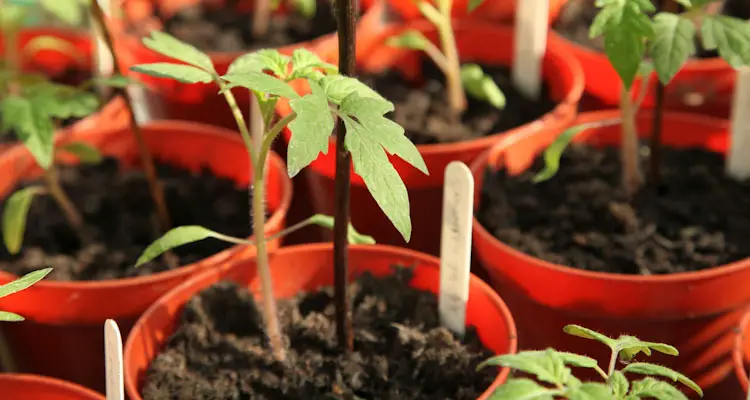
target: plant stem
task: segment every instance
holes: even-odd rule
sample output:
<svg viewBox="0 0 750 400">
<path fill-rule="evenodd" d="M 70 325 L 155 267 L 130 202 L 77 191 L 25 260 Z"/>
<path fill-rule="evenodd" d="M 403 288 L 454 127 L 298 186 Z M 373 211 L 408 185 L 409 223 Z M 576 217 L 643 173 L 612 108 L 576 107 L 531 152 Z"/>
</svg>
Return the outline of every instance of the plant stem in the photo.
<svg viewBox="0 0 750 400">
<path fill-rule="evenodd" d="M 659 81 L 657 81 L 655 95 L 656 95 L 654 112 L 652 124 L 652 132 L 650 138 L 649 178 L 651 186 L 657 187 L 660 183 L 661 149 L 661 144 L 663 117 L 664 111 L 663 107 L 664 103 L 665 86 Z"/>
<path fill-rule="evenodd" d="M 264 37 L 268 30 L 271 11 L 270 6 L 270 0 L 255 0 L 255 8 L 253 14 L 253 18 L 252 35 L 254 39 L 258 39 Z"/>
<path fill-rule="evenodd" d="M 346 353 L 353 351 L 352 321 L 349 307 L 348 288 L 348 226 L 350 218 L 350 173 L 351 157 L 346 149 L 345 142 L 346 129 L 343 121 L 340 117 L 337 122 L 336 135 L 335 195 L 334 206 L 334 293 L 336 309 L 337 337 L 339 345 Z M 353 77 L 356 73 L 355 44 L 355 15 L 354 0 L 336 0 L 337 24 L 339 52 L 339 69 L 342 74 Z"/>
<path fill-rule="evenodd" d="M 622 86 L 621 91 L 620 105 L 622 117 L 621 149 L 622 177 L 622 184 L 627 194 L 631 196 L 639 189 L 642 184 L 643 180 L 640 169 L 638 153 L 638 138 L 637 134 L 635 109 L 630 97 L 630 91 Z"/>
<path fill-rule="evenodd" d="M 464 112 L 467 106 L 467 102 L 460 75 L 460 62 L 453 30 L 451 14 L 453 0 L 438 0 L 438 8 L 442 17 L 440 22 L 437 26 L 443 53 L 447 61 L 448 70 L 444 72 L 446 79 L 446 83 L 449 103 L 452 110 L 457 116 Z"/>
<path fill-rule="evenodd" d="M 56 166 L 53 165 L 45 171 L 43 176 L 49 193 L 63 212 L 63 214 L 69 224 L 76 232 L 82 241 L 86 241 L 87 237 L 84 230 L 83 219 L 81 215 L 63 189 L 59 182 Z"/>
</svg>

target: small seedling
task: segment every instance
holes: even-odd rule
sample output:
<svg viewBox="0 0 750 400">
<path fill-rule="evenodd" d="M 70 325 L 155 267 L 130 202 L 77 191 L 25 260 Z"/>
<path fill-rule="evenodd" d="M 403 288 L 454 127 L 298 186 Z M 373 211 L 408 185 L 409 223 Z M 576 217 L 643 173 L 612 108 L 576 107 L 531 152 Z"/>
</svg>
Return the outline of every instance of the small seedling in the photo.
<svg viewBox="0 0 750 400">
<path fill-rule="evenodd" d="M 3 285 L 0 285 L 0 298 L 8 296 L 26 289 L 33 285 L 44 278 L 52 271 L 52 267 L 31 272 L 13 281 Z M 0 322 L 17 322 L 24 321 L 24 317 L 14 313 L 5 311 L 0 311 Z"/>
<path fill-rule="evenodd" d="M 697 384 L 684 375 L 661 365 L 634 361 L 635 357 L 641 353 L 650 356 L 652 351 L 674 356 L 679 354 L 678 349 L 666 344 L 642 341 L 633 336 L 623 335 L 616 339 L 610 338 L 595 331 L 576 325 L 568 325 L 563 329 L 568 334 L 582 338 L 595 340 L 608 346 L 612 352 L 609 364 L 606 370 L 602 369 L 594 358 L 552 349 L 529 351 L 493 357 L 480 365 L 478 369 L 488 366 L 500 366 L 520 371 L 533 376 L 536 380 L 528 378 L 510 378 L 489 397 L 493 400 L 513 400 L 528 399 L 549 400 L 559 398 L 571 399 L 610 400 L 635 400 L 651 398 L 677 400 L 689 398 L 672 384 L 657 378 L 666 378 L 683 384 L 703 397 L 703 391 Z M 605 382 L 583 382 L 574 376 L 571 367 L 594 369 Z M 646 377 L 636 381 L 630 381 L 626 375 L 632 374 Z M 618 360 L 626 366 L 616 370 Z"/>
<path fill-rule="evenodd" d="M 437 8 L 431 2 L 424 0 L 417 0 L 417 6 L 422 15 L 436 27 L 441 43 L 440 49 L 417 30 L 409 30 L 398 36 L 389 39 L 388 44 L 395 47 L 401 47 L 424 51 L 445 75 L 447 99 L 455 118 L 458 119 L 467 107 L 465 91 L 478 100 L 486 102 L 499 109 L 504 109 L 506 101 L 505 96 L 489 75 L 485 74 L 479 65 L 472 63 L 461 66 L 452 23 L 451 12 L 453 5 L 453 0 L 436 0 Z M 484 0 L 470 0 L 469 5 L 469 11 L 475 10 Z"/>
<path fill-rule="evenodd" d="M 253 16 L 252 32 L 254 39 L 262 38 L 267 34 L 271 12 L 277 10 L 281 5 L 283 1 L 293 10 L 308 19 L 312 18 L 315 14 L 317 10 L 317 0 L 256 0 Z"/>
<path fill-rule="evenodd" d="M 340 75 L 335 67 L 322 61 L 315 54 L 303 49 L 296 49 L 290 58 L 274 50 L 261 50 L 241 56 L 230 65 L 226 74 L 218 75 L 209 57 L 195 48 L 163 32 L 153 32 L 142 41 L 146 47 L 182 63 L 159 63 L 136 65 L 131 70 L 153 76 L 173 79 L 186 83 L 216 83 L 231 109 L 247 151 L 253 172 L 250 184 L 252 195 L 252 219 L 266 330 L 273 354 L 280 362 L 286 359 L 286 352 L 275 306 L 264 230 L 265 220 L 264 194 L 266 160 L 272 144 L 281 131 L 287 127 L 293 133 L 288 148 L 287 169 L 292 178 L 321 154 L 328 152 L 329 140 L 334 127 L 334 115 L 342 120 L 347 128 L 346 149 L 351 153 L 355 172 L 361 176 L 377 203 L 408 242 L 411 234 L 411 227 L 408 196 L 405 185 L 388 158 L 388 153 L 397 155 L 426 174 L 428 169 L 415 146 L 405 137 L 403 128 L 383 116 L 393 110 L 393 104 L 356 79 Z M 152 258 L 171 248 L 211 237 L 234 243 L 248 243 L 243 239 L 230 237 L 199 227 L 177 227 L 151 245 L 144 253 Z M 251 134 L 231 90 L 240 87 L 250 90 L 258 104 L 263 118 L 264 132 Z M 281 99 L 288 100 L 293 112 L 274 122 L 276 104 Z M 312 91 L 300 96 L 288 83 L 298 79 L 306 80 Z M 252 144 L 252 136 L 261 138 L 261 143 Z"/>
<path fill-rule="evenodd" d="M 696 51 L 695 41 L 698 33 L 704 49 L 717 50 L 720 57 L 736 68 L 750 64 L 750 23 L 741 19 L 717 14 L 712 8 L 718 0 L 675 0 L 687 10 L 680 13 L 662 12 L 652 15 L 657 10 L 650 0 L 602 0 L 595 3 L 601 8 L 590 29 L 590 37 L 603 36 L 607 57 L 621 79 L 623 87 L 620 100 L 621 118 L 618 122 L 622 124 L 621 146 L 622 180 L 623 187 L 628 194 L 633 195 L 639 190 L 644 181 L 640 168 L 636 122 L 637 104 L 632 101 L 631 88 L 648 55 L 661 84 L 667 85 Z M 614 123 L 607 121 L 599 124 L 573 127 L 562 134 L 545 152 L 546 167 L 537 177 L 537 181 L 549 179 L 556 173 L 562 151 L 575 135 L 593 126 L 601 126 Z"/>
</svg>

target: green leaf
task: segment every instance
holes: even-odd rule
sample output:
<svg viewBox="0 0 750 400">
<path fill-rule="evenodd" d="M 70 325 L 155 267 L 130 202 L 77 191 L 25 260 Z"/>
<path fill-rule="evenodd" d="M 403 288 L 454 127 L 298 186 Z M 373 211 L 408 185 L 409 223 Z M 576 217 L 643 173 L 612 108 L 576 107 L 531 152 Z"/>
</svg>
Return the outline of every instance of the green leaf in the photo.
<svg viewBox="0 0 750 400">
<path fill-rule="evenodd" d="M 4 208 L 3 217 L 3 237 L 5 245 L 10 254 L 17 254 L 21 248 L 26 227 L 27 216 L 33 197 L 44 190 L 39 186 L 30 186 L 16 191 L 7 201 Z M 2 297 L 2 292 L 0 292 L 0 297 Z"/>
<path fill-rule="evenodd" d="M 78 157 L 81 162 L 91 164 L 99 164 L 103 159 L 101 153 L 94 147 L 84 142 L 70 142 L 61 147 L 60 150 L 70 153 Z"/>
<path fill-rule="evenodd" d="M 9 312 L 4 311 L 0 311 L 0 322 L 20 322 L 25 320 L 25 318 L 17 314 Z"/>
<path fill-rule="evenodd" d="M 629 389 L 629 383 L 626 377 L 621 371 L 615 370 L 609 378 L 609 382 L 612 388 L 613 394 L 619 399 L 624 398 L 627 393 Z"/>
<path fill-rule="evenodd" d="M 400 35 L 388 38 L 386 44 L 393 47 L 406 48 L 416 50 L 423 50 L 432 43 L 420 32 L 415 30 L 409 30 Z"/>
<path fill-rule="evenodd" d="M 555 176 L 559 169 L 560 164 L 560 160 L 564 151 L 575 136 L 591 127 L 591 124 L 581 124 L 567 129 L 555 139 L 555 141 L 546 148 L 544 152 L 544 160 L 545 162 L 544 169 L 535 175 L 532 179 L 534 183 L 539 183 L 550 179 Z"/>
<path fill-rule="evenodd" d="M 620 356 L 620 358 L 627 361 L 632 359 L 637 355 L 642 352 L 647 355 L 651 356 L 651 350 L 655 350 L 664 354 L 676 356 L 679 355 L 678 350 L 672 346 L 660 343 L 642 341 L 636 337 L 626 335 L 622 335 L 617 339 L 615 340 L 614 349 Z"/>
<path fill-rule="evenodd" d="M 26 289 L 38 282 L 48 275 L 53 269 L 51 268 L 45 268 L 31 272 L 11 282 L 0 286 L 0 298 L 11 295 Z"/>
<path fill-rule="evenodd" d="M 587 382 L 573 388 L 568 388 L 564 396 L 570 400 L 613 400 L 617 399 L 613 396 L 612 392 L 608 386 L 604 384 L 596 382 Z"/>
<path fill-rule="evenodd" d="M 41 4 L 43 8 L 52 14 L 57 18 L 68 24 L 76 26 L 81 25 L 83 20 L 81 7 L 75 2 L 67 0 L 42 0 Z"/>
<path fill-rule="evenodd" d="M 677 3 L 687 8 L 688 9 L 692 8 L 693 5 L 692 4 L 691 0 L 673 0 Z"/>
<path fill-rule="evenodd" d="M 571 335 L 583 338 L 595 340 L 600 342 L 612 348 L 616 345 L 616 340 L 608 337 L 593 330 L 577 325 L 570 324 L 564 327 L 564 332 Z"/>
<path fill-rule="evenodd" d="M 649 377 L 642 380 L 633 382 L 631 386 L 631 390 L 627 399 L 633 398 L 637 399 L 644 398 L 653 398 L 659 400 L 689 400 L 682 392 L 671 385 L 663 381 Z"/>
<path fill-rule="evenodd" d="M 193 225 L 189 226 L 184 226 L 173 228 L 146 248 L 136 262 L 136 268 L 150 261 L 171 249 L 187 244 L 206 239 L 213 238 L 231 243 L 240 244 L 252 244 L 252 242 L 246 240 L 225 235 L 208 229 L 201 226 Z"/>
<path fill-rule="evenodd" d="M 2 12 L 0 12 L 0 26 L 3 32 L 11 32 L 15 31 L 22 26 L 28 15 L 28 9 L 26 6 L 22 6 L 10 4 L 3 4 L 2 8 Z"/>
<path fill-rule="evenodd" d="M 244 73 L 233 73 L 222 76 L 223 79 L 229 82 L 229 88 L 240 87 L 246 88 L 258 93 L 274 95 L 289 99 L 299 98 L 297 92 L 287 83 L 273 76 L 260 72 L 248 72 Z"/>
<path fill-rule="evenodd" d="M 718 50 L 719 55 L 733 67 L 737 68 L 741 66 L 750 64 L 750 24 L 745 21 L 736 18 L 724 16 L 708 16 L 704 21 L 701 29 L 703 46 L 708 50 Z"/>
<path fill-rule="evenodd" d="M 322 70 L 327 74 L 334 74 L 338 73 L 337 67 L 321 60 L 317 55 L 303 48 L 299 48 L 294 51 L 292 57 L 292 74 L 291 79 L 306 77 L 317 81 L 323 77 L 318 75 L 318 69 Z"/>
<path fill-rule="evenodd" d="M 349 244 L 358 245 L 356 244 L 365 245 L 371 245 L 376 243 L 373 237 L 371 236 L 359 233 L 350 221 L 348 225 L 347 239 Z M 333 230 L 335 221 L 333 217 L 325 214 L 315 214 L 309 218 L 311 224 L 316 225 Z"/>
<path fill-rule="evenodd" d="M 654 364 L 637 362 L 629 364 L 621 370 L 624 373 L 632 373 L 644 375 L 665 377 L 671 379 L 676 382 L 680 382 L 692 389 L 702 397 L 703 396 L 703 392 L 699 385 L 686 376 L 678 372 L 672 370 L 666 367 Z"/>
<path fill-rule="evenodd" d="M 16 96 L 9 96 L 2 101 L 1 107 L 3 116 L 2 123 L 2 130 L 7 131 L 11 129 L 15 132 L 17 136 L 25 145 L 34 157 L 40 167 L 46 170 L 52 165 L 54 149 L 53 136 L 54 138 L 54 125 L 48 116 L 43 114 L 45 110 L 33 106 L 29 100 Z"/>
<path fill-rule="evenodd" d="M 216 73 L 213 64 L 208 56 L 193 46 L 181 41 L 173 36 L 164 32 L 156 31 L 152 31 L 150 37 L 144 37 L 142 41 L 146 47 L 158 53 L 178 60 L 209 73 Z"/>
<path fill-rule="evenodd" d="M 243 55 L 235 59 L 230 65 L 227 70 L 227 74 L 238 74 L 252 72 L 262 72 L 266 67 L 264 62 L 260 58 L 257 52 L 251 52 Z"/>
<path fill-rule="evenodd" d="M 292 0 L 292 4 L 294 5 L 295 10 L 304 17 L 308 19 L 314 17 L 317 9 L 317 4 L 316 0 Z"/>
<path fill-rule="evenodd" d="M 153 63 L 149 64 L 143 64 L 132 66 L 130 69 L 135 72 L 143 73 L 151 76 L 163 78 L 170 78 L 183 83 L 209 83 L 213 81 L 213 77 L 210 73 L 198 68 L 192 66 L 186 65 L 167 63 Z"/>
<path fill-rule="evenodd" d="M 341 75 L 330 75 L 324 77 L 318 82 L 324 90 L 329 101 L 337 105 L 341 104 L 343 100 L 353 93 L 357 93 L 359 97 L 368 98 L 374 98 L 383 101 L 388 101 L 375 91 L 357 79 Z"/>
<path fill-rule="evenodd" d="M 485 74 L 479 65 L 475 64 L 467 64 L 462 67 L 460 74 L 462 82 L 466 91 L 473 97 L 486 102 L 499 109 L 504 109 L 506 102 L 505 96 L 497 85 L 490 76 Z"/>
<path fill-rule="evenodd" d="M 477 8 L 485 1 L 483 0 L 469 0 L 467 7 L 467 11 L 470 12 L 474 11 Z"/>
<path fill-rule="evenodd" d="M 592 358 L 585 356 L 572 353 L 566 352 L 557 351 L 557 354 L 561 357 L 563 361 L 566 365 L 570 365 L 578 367 L 589 368 L 595 368 L 598 364 L 596 360 Z"/>
<path fill-rule="evenodd" d="M 95 93 L 70 86 L 58 84 L 46 81 L 26 88 L 25 91 L 26 98 L 30 101 L 35 112 L 49 119 L 55 118 L 57 119 L 80 118 L 88 116 L 97 110 L 101 105 L 99 97 Z"/>
<path fill-rule="evenodd" d="M 322 88 L 313 81 L 309 81 L 312 93 L 290 101 L 290 107 L 298 116 L 288 125 L 292 135 L 288 145 L 287 165 L 289 177 L 294 177 L 304 168 L 317 159 L 320 153 L 327 154 L 329 145 L 329 139 L 334 127 L 334 120 L 330 110 L 329 105 Z"/>
<path fill-rule="evenodd" d="M 663 84 L 667 85 L 687 61 L 689 57 L 696 53 L 696 49 L 694 40 L 695 34 L 695 27 L 692 21 L 674 14 L 668 13 L 659 13 L 654 18 L 654 25 L 655 37 L 650 42 L 649 52 L 653 60 L 655 68 L 660 80 Z"/>
<path fill-rule="evenodd" d="M 570 369 L 566 368 L 562 358 L 557 355 L 555 350 L 551 349 L 546 350 L 526 351 L 515 354 L 509 354 L 492 357 L 481 364 L 476 368 L 478 370 L 488 365 L 495 365 L 515 369 L 535 376 L 538 380 L 556 385 L 565 383 L 570 373 Z"/>
<path fill-rule="evenodd" d="M 287 76 L 289 63 L 291 58 L 278 52 L 277 50 L 264 49 L 248 53 L 237 58 L 229 67 L 226 75 L 240 75 L 246 73 L 261 73 L 265 71 L 270 71 L 279 78 L 283 79 Z"/>
<path fill-rule="evenodd" d="M 504 384 L 498 387 L 489 398 L 489 400 L 553 400 L 561 391 L 544 387 L 532 380 L 525 378 L 510 379 Z"/>
<path fill-rule="evenodd" d="M 93 84 L 116 88 L 125 88 L 129 85 L 135 83 L 135 82 L 127 77 L 120 75 L 114 75 L 109 77 L 96 77 L 90 80 Z"/>
</svg>

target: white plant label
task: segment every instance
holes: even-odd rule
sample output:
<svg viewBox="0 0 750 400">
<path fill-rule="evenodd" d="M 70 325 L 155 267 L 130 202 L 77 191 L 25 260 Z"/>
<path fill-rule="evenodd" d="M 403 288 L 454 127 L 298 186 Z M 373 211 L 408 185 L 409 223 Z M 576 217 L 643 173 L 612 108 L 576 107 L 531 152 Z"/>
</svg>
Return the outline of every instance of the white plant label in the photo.
<svg viewBox="0 0 750 400">
<path fill-rule="evenodd" d="M 512 73 L 513 82 L 516 88 L 529 98 L 535 100 L 539 98 L 541 91 L 541 83 L 542 61 L 546 51 L 548 28 L 549 0 L 517 0 L 514 39 L 514 53 Z"/>
<path fill-rule="evenodd" d="M 103 36 L 104 34 L 97 25 L 92 23 L 96 39 L 95 63 L 99 76 L 109 77 L 114 73 L 114 67 L 113 58 L 107 46 Z M 110 0 L 97 0 L 106 17 L 107 18 L 111 17 L 111 5 Z"/>
<path fill-rule="evenodd" d="M 114 320 L 108 318 L 104 325 L 105 349 L 106 387 L 106 400 L 124 400 L 123 363 L 123 359 L 122 338 L 118 326 Z"/>
<path fill-rule="evenodd" d="M 441 323 L 455 333 L 462 336 L 465 332 L 466 310 L 469 294 L 470 262 L 471 258 L 474 181 L 470 170 L 463 162 L 454 161 L 449 164 L 445 170 L 441 235 L 439 311 Z"/>
<path fill-rule="evenodd" d="M 742 180 L 750 178 L 750 67 L 742 67 L 736 70 L 737 77 L 736 82 L 733 102 L 729 150 L 727 161 L 727 170 L 728 174 L 736 179 Z"/>
</svg>

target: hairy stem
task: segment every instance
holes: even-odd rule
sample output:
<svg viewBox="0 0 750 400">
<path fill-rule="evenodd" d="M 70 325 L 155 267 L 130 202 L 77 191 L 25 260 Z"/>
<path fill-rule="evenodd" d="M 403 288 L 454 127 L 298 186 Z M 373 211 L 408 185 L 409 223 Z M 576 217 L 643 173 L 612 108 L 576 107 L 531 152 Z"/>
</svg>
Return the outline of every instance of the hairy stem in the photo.
<svg viewBox="0 0 750 400">
<path fill-rule="evenodd" d="M 45 171 L 43 176 L 49 193 L 63 212 L 65 218 L 68 223 L 75 231 L 81 240 L 85 242 L 87 239 L 82 216 L 63 189 L 59 182 L 56 166 L 52 165 L 49 169 Z"/>
<path fill-rule="evenodd" d="M 264 37 L 268 30 L 271 11 L 271 7 L 270 0 L 255 0 L 255 7 L 253 15 L 253 21 L 252 32 L 253 38 L 258 39 Z"/>
<path fill-rule="evenodd" d="M 621 153 L 622 183 L 625 190 L 628 195 L 634 195 L 642 184 L 643 180 L 640 169 L 638 153 L 638 140 L 636 124 L 636 117 L 635 108 L 630 97 L 630 91 L 623 87 L 621 90 L 620 107 L 622 116 L 622 123 L 621 144 L 620 149 Z"/>
<path fill-rule="evenodd" d="M 467 106 L 467 101 L 461 80 L 460 71 L 460 62 L 453 30 L 451 14 L 453 0 L 438 0 L 438 7 L 441 17 L 440 22 L 437 26 L 443 53 L 446 59 L 447 69 L 445 72 L 449 104 L 453 112 L 458 115 L 464 112 Z"/>
<path fill-rule="evenodd" d="M 246 124 L 242 113 L 231 90 L 227 89 L 227 86 L 221 78 L 216 75 L 214 78 L 224 96 L 226 101 L 229 106 L 236 123 L 240 132 L 241 137 L 250 158 L 250 165 L 252 166 L 255 159 L 255 154 L 250 133 Z"/>
<path fill-rule="evenodd" d="M 611 376 L 615 370 L 617 358 L 618 356 L 618 352 L 614 351 L 613 351 L 611 356 L 610 359 L 607 374 L 607 380 Z"/>
</svg>

